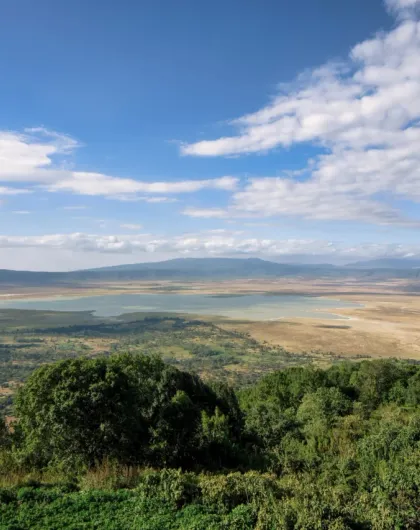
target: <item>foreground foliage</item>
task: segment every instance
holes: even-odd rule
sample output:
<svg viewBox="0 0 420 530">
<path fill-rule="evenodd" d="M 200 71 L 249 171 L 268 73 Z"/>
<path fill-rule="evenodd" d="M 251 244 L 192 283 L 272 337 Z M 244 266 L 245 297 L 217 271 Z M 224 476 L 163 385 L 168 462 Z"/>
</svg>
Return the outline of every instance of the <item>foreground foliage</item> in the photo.
<svg viewBox="0 0 420 530">
<path fill-rule="evenodd" d="M 268 376 L 236 394 L 224 384 L 205 384 L 197 377 L 166 365 L 156 358 L 119 355 L 107 358 L 70 360 L 38 369 L 20 391 L 16 401 L 17 420 L 13 435 L 0 428 L 0 470 L 1 529 L 51 528 L 232 529 L 415 529 L 420 527 L 420 366 L 396 361 L 379 361 L 337 364 L 327 370 L 294 367 Z"/>
</svg>

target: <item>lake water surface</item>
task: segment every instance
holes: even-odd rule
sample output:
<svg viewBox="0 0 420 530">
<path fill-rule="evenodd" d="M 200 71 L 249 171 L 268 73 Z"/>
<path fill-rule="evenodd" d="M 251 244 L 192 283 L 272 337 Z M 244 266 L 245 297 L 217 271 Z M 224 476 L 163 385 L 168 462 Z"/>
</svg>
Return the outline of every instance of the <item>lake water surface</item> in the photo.
<svg viewBox="0 0 420 530">
<path fill-rule="evenodd" d="M 175 312 L 224 316 L 236 319 L 267 320 L 295 317 L 322 318 L 338 319 L 344 318 L 334 314 L 334 309 L 346 307 L 358 307 L 358 304 L 340 300 L 300 295 L 265 295 L 261 294 L 216 296 L 200 294 L 168 294 L 128 294 L 106 295 L 74 298 L 56 297 L 52 298 L 16 300 L 10 299 L 0 301 L 0 308 L 63 311 L 93 311 L 96 316 L 103 317 L 117 316 L 125 313 L 140 312 Z"/>
</svg>

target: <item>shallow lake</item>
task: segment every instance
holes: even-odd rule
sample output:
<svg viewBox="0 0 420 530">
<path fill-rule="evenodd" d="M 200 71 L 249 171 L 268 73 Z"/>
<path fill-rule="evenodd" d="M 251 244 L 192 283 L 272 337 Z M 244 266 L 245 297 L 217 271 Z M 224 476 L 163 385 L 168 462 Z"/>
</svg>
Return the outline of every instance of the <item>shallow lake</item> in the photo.
<svg viewBox="0 0 420 530">
<path fill-rule="evenodd" d="M 230 295 L 217 296 L 198 294 L 118 294 L 86 297 L 70 298 L 60 297 L 37 299 L 13 300 L 0 300 L 0 308 L 63 311 L 93 311 L 96 316 L 105 317 L 117 316 L 125 313 L 140 312 L 174 312 L 225 316 L 236 319 L 267 320 L 296 317 L 340 319 L 344 318 L 334 314 L 334 309 L 346 307 L 358 307 L 358 304 L 340 300 L 300 295 L 264 295 L 260 294 L 242 295 Z"/>
</svg>

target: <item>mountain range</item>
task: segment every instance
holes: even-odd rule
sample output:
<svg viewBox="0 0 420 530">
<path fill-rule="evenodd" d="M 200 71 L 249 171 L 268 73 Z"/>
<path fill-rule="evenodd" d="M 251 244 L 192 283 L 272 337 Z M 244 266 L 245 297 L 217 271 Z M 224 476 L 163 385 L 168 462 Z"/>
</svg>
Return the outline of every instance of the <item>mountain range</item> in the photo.
<svg viewBox="0 0 420 530">
<path fill-rule="evenodd" d="M 378 279 L 395 278 L 420 279 L 420 260 L 410 259 L 391 259 L 360 262 L 344 266 L 336 266 L 329 264 L 310 265 L 306 264 L 285 264 L 254 258 L 176 258 L 168 261 L 130 264 L 92 269 L 63 272 L 44 272 L 5 270 L 0 270 L 0 283 L 11 285 L 25 285 L 66 284 L 80 282 L 154 280 L 180 280 L 184 281 L 204 279 L 265 278 L 282 277 L 323 278 L 336 278 L 355 277 L 359 279 L 369 281 Z"/>
</svg>

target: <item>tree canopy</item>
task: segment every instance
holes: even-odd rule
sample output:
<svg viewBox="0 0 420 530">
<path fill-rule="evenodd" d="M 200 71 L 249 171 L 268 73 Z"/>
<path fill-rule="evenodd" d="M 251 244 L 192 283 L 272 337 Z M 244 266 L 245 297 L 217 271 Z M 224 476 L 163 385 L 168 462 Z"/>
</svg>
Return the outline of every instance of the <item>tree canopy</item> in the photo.
<svg viewBox="0 0 420 530">
<path fill-rule="evenodd" d="M 161 360 L 144 356 L 116 355 L 108 358 L 88 359 L 84 358 L 72 359 L 41 367 L 33 373 L 17 395 L 16 412 L 19 419 L 18 427 L 23 437 L 23 453 L 37 465 L 44 465 L 52 461 L 68 462 L 72 464 L 75 457 L 89 466 L 106 458 L 113 458 L 126 463 L 191 467 L 200 463 L 216 444 L 222 453 L 226 453 L 225 440 L 234 443 L 240 432 L 242 420 L 235 394 L 224 385 L 216 385 L 212 388 L 195 375 L 180 371 L 165 364 Z"/>
</svg>

